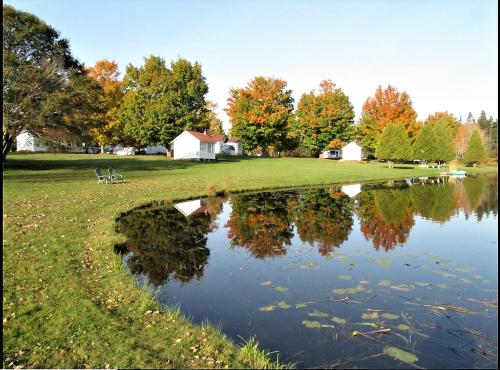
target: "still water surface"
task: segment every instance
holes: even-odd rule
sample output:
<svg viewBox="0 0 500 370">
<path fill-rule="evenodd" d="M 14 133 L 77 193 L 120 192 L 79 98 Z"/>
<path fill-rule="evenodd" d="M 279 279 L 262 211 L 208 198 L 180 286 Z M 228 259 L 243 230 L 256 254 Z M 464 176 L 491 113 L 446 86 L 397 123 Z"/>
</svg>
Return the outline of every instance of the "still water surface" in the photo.
<svg viewBox="0 0 500 370">
<path fill-rule="evenodd" d="M 280 362 L 295 362 L 297 367 L 388 368 L 498 368 L 498 320 L 498 234 L 497 221 L 498 199 L 497 174 L 459 179 L 435 178 L 243 194 L 189 201 L 171 205 L 157 202 L 134 209 L 118 217 L 116 229 L 127 237 L 126 243 L 117 247 L 127 268 L 139 281 L 159 290 L 157 298 L 163 305 L 180 305 L 182 312 L 197 323 L 208 320 L 237 342 L 255 336 L 266 351 L 278 351 Z"/>
</svg>

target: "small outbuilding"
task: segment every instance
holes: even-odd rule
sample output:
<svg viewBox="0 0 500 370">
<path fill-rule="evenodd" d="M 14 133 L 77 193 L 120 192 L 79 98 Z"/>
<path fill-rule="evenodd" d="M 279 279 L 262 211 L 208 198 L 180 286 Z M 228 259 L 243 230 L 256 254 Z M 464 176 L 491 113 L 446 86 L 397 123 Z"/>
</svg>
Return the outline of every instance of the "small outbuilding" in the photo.
<svg viewBox="0 0 500 370">
<path fill-rule="evenodd" d="M 174 160 L 184 159 L 207 160 L 215 160 L 215 145 L 219 140 L 204 133 L 193 131 L 184 131 L 172 141 L 173 157 Z"/>
<path fill-rule="evenodd" d="M 339 149 L 330 149 L 332 150 L 327 150 L 322 153 L 322 158 L 331 159 L 340 159 L 342 154 L 341 150 Z"/>
<path fill-rule="evenodd" d="M 353 141 L 342 147 L 342 155 L 341 153 L 342 160 L 347 161 L 361 161 L 362 159 L 362 148 L 357 143 Z"/>
</svg>

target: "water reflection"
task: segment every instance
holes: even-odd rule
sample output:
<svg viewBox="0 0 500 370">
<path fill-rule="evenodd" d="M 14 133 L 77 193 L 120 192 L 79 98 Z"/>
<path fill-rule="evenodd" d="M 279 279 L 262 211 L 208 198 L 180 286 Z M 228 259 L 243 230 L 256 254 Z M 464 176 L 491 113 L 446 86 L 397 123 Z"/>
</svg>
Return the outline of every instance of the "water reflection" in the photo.
<svg viewBox="0 0 500 370">
<path fill-rule="evenodd" d="M 462 179 L 430 178 L 390 181 L 381 183 L 325 188 L 233 195 L 230 199 L 231 212 L 225 226 L 231 248 L 245 248 L 254 258 L 261 259 L 285 256 L 295 234 L 302 242 L 316 247 L 320 255 L 326 256 L 348 239 L 352 231 L 355 215 L 359 219 L 360 230 L 365 239 L 371 241 L 374 248 L 388 251 L 406 243 L 417 216 L 441 223 L 447 221 L 461 209 L 467 217 L 474 213 L 479 220 L 485 215 L 498 214 L 497 176 L 483 176 L 477 178 L 467 177 Z M 217 228 L 216 218 L 222 211 L 225 198 L 214 197 L 177 203 L 171 208 L 159 203 L 143 206 L 128 212 L 117 219 L 116 231 L 126 236 L 125 250 L 132 253 L 127 262 L 131 273 L 145 273 L 152 284 L 161 285 L 172 276 L 183 283 L 201 277 L 210 252 L 206 246 L 207 234 Z"/>
<path fill-rule="evenodd" d="M 497 175 L 473 178 L 425 178 L 374 183 L 232 195 L 228 198 L 208 198 L 170 204 L 154 203 L 123 213 L 117 220 L 116 230 L 126 236 L 126 242 L 116 247 L 127 267 L 138 279 L 159 286 L 157 299 L 163 304 L 172 305 L 181 304 L 182 312 L 198 323 L 205 321 L 220 324 L 225 334 L 236 340 L 255 336 L 266 351 L 279 351 L 281 361 L 294 361 L 300 367 L 401 368 L 412 364 L 419 368 L 497 368 L 497 299 L 498 257 L 496 216 L 498 210 Z M 379 334 L 375 331 L 389 329 L 391 333 Z"/>
</svg>

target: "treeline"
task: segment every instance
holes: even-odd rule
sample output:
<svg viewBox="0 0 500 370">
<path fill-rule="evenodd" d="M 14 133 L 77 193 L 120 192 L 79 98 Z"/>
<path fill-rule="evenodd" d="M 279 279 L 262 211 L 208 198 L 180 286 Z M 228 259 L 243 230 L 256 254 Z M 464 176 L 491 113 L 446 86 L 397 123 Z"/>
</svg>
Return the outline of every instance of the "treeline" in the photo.
<svg viewBox="0 0 500 370">
<path fill-rule="evenodd" d="M 9 152 L 16 136 L 25 130 L 37 135 L 50 127 L 63 127 L 73 131 L 102 147 L 106 144 L 123 143 L 133 145 L 163 145 L 169 147 L 171 141 L 184 130 L 207 131 L 212 134 L 223 134 L 221 121 L 215 113 L 216 104 L 206 99 L 208 86 L 200 64 L 183 59 L 173 60 L 168 66 L 165 60 L 157 56 L 146 57 L 142 66 L 127 65 L 125 75 L 121 79 L 116 61 L 100 60 L 93 66 L 87 67 L 72 57 L 68 41 L 60 37 L 58 32 L 33 15 L 3 5 L 4 98 L 3 103 L 3 157 Z M 245 152 L 277 156 L 282 155 L 316 157 L 324 150 L 341 148 L 348 141 L 357 140 L 368 154 L 392 161 L 400 160 L 447 161 L 456 158 L 472 163 L 480 162 L 488 156 L 496 157 L 498 122 L 482 111 L 476 122 L 470 113 L 465 124 L 447 112 L 438 112 L 419 122 L 409 95 L 390 85 L 386 88 L 378 87 L 373 97 L 368 97 L 363 106 L 361 118 L 355 123 L 354 108 L 346 94 L 330 80 L 321 81 L 318 89 L 302 95 L 295 110 L 292 94 L 285 80 L 257 76 L 244 87 L 231 89 L 225 111 L 229 117 L 231 125 L 229 136 L 241 138 Z"/>
</svg>

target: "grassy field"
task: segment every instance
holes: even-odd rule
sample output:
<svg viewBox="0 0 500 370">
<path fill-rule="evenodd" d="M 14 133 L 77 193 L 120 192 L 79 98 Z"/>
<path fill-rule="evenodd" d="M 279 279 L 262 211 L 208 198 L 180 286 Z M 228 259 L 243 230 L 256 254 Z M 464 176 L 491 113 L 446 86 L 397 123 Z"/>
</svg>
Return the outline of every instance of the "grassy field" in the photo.
<svg viewBox="0 0 500 370">
<path fill-rule="evenodd" d="M 114 220 L 118 213 L 153 200 L 175 200 L 221 192 L 363 181 L 439 174 L 439 170 L 402 166 L 392 169 L 380 164 L 350 164 L 317 159 L 279 158 L 261 158 L 211 163 L 175 162 L 160 156 L 119 157 L 107 155 L 47 154 L 12 154 L 7 157 L 3 182 L 3 318 L 3 367 L 89 367 L 94 368 L 117 367 L 165 368 L 172 367 L 280 367 L 275 355 L 267 357 L 252 339 L 246 343 L 233 343 L 211 325 L 195 326 L 180 314 L 178 309 L 157 306 L 152 293 L 138 287 L 122 266 L 119 256 L 113 252 L 113 244 L 123 241 L 114 231 Z M 126 182 L 111 185 L 97 184 L 94 170 L 96 166 L 106 170 L 110 165 L 124 175 Z M 496 172 L 498 167 L 481 167 L 476 169 L 466 168 L 468 172 Z"/>
</svg>

